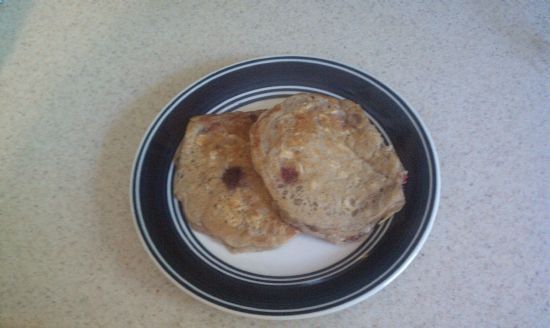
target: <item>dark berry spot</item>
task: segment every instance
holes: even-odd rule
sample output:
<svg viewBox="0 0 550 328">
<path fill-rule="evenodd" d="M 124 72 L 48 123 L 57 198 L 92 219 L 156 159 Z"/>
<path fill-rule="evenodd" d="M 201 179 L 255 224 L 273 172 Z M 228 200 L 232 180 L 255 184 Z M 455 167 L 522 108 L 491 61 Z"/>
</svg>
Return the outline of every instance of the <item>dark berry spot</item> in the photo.
<svg viewBox="0 0 550 328">
<path fill-rule="evenodd" d="M 233 166 L 235 167 L 230 167 L 225 170 L 222 177 L 222 180 L 229 190 L 230 189 L 235 189 L 238 185 L 243 175 L 242 169 L 237 166 Z"/>
<path fill-rule="evenodd" d="M 363 235 L 360 234 L 356 235 L 350 236 L 344 239 L 344 242 L 351 242 L 356 241 L 362 237 L 362 236 Z"/>
<path fill-rule="evenodd" d="M 280 173 L 282 178 L 285 183 L 290 184 L 296 182 L 298 178 L 298 173 L 295 168 L 289 167 L 281 167 Z"/>
<path fill-rule="evenodd" d="M 361 123 L 362 119 L 361 115 L 358 114 L 358 113 L 354 113 L 350 115 L 348 115 L 345 117 L 343 126 L 346 128 L 353 127 L 351 128 L 356 128 Z"/>
</svg>

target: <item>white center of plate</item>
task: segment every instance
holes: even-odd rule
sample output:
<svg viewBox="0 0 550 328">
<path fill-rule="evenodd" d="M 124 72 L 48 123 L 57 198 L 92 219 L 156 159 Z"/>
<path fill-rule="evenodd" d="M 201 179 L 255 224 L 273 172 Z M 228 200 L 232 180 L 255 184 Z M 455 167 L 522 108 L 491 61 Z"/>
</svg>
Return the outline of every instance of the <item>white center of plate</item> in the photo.
<svg viewBox="0 0 550 328">
<path fill-rule="evenodd" d="M 218 258 L 223 261 L 239 269 L 257 274 L 273 276 L 285 276 L 305 274 L 326 268 L 346 257 L 356 249 L 364 242 L 365 238 L 353 243 L 344 245 L 335 245 L 320 239 L 304 234 L 298 235 L 282 246 L 276 249 L 265 251 L 241 253 L 234 254 L 229 252 L 223 245 L 206 235 L 193 230 L 193 232 L 202 245 Z"/>
</svg>

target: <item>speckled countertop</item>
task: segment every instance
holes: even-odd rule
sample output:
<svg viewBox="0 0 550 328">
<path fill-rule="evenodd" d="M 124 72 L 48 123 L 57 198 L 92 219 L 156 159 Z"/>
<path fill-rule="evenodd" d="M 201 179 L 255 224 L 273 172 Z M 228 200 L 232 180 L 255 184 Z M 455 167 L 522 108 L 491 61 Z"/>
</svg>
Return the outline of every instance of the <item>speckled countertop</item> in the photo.
<svg viewBox="0 0 550 328">
<path fill-rule="evenodd" d="M 130 1 L 48 1 L 6 0 L 0 6 L 0 327 L 443 327 L 550 327 L 550 176 L 548 168 L 550 161 L 550 3 L 543 1 L 505 3 L 492 1 L 430 3 L 345 1 L 340 3 L 303 1 L 254 2 Z M 411 266 L 383 291 L 355 307 L 325 317 L 280 323 L 238 317 L 212 309 L 181 292 L 159 272 L 138 241 L 128 203 L 129 175 L 134 154 L 145 129 L 164 104 L 189 83 L 216 68 L 252 57 L 288 53 L 332 58 L 369 71 L 394 88 L 416 108 L 431 131 L 439 152 L 442 170 L 442 196 L 439 215 L 427 243 Z"/>
</svg>

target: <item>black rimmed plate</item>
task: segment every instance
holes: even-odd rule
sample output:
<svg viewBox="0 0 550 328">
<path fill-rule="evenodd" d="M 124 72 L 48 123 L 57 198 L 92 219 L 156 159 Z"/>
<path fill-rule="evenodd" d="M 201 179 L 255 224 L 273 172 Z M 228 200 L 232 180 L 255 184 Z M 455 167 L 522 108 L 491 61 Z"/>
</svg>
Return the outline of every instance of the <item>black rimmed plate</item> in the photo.
<svg viewBox="0 0 550 328">
<path fill-rule="evenodd" d="M 235 313 L 266 318 L 283 319 L 315 316 L 345 308 L 367 298 L 385 286 L 406 268 L 418 252 L 430 231 L 436 212 L 439 199 L 439 171 L 436 153 L 428 132 L 413 109 L 394 92 L 376 79 L 361 71 L 333 61 L 308 57 L 282 56 L 250 60 L 224 68 L 201 79 L 174 98 L 160 113 L 148 130 L 139 149 L 134 165 L 131 188 L 132 206 L 138 229 L 146 248 L 155 261 L 174 283 L 197 298 L 221 309 Z M 305 235 L 298 236 L 279 249 L 255 253 L 231 254 L 222 246 L 208 237 L 190 229 L 178 202 L 173 197 L 172 182 L 174 169 L 173 160 L 177 148 L 184 135 L 186 124 L 192 116 L 209 113 L 267 108 L 281 101 L 287 96 L 301 92 L 313 92 L 351 100 L 360 104 L 385 137 L 386 142 L 393 145 L 409 174 L 408 182 L 405 187 L 406 206 L 391 219 L 377 226 L 369 236 L 353 244 L 339 247 Z"/>
</svg>

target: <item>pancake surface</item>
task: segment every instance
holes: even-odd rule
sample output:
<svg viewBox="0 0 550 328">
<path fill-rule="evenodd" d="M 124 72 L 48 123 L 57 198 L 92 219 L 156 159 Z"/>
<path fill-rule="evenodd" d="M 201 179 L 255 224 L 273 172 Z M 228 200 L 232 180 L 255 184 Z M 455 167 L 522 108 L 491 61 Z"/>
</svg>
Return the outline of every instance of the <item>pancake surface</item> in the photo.
<svg viewBox="0 0 550 328">
<path fill-rule="evenodd" d="M 406 172 L 392 147 L 385 145 L 382 137 L 360 106 L 348 100 L 341 100 L 315 94 L 299 94 L 288 98 L 280 104 L 262 114 L 250 130 L 252 160 L 256 169 L 279 208 L 279 213 L 284 220 L 303 231 L 334 243 L 342 243 L 354 241 L 367 234 L 375 224 L 389 217 L 401 209 L 405 203 L 402 185 Z"/>
<path fill-rule="evenodd" d="M 203 232 L 220 241 L 231 251 L 237 252 L 265 250 L 281 246 L 298 232 L 280 219 L 272 199 L 259 175 L 254 170 L 250 155 L 249 132 L 250 126 L 255 122 L 261 111 L 253 112 L 238 112 L 215 115 L 195 116 L 188 123 L 185 136 L 176 156 L 176 171 L 174 183 L 175 196 L 182 202 L 188 222 L 197 230 Z"/>
</svg>

